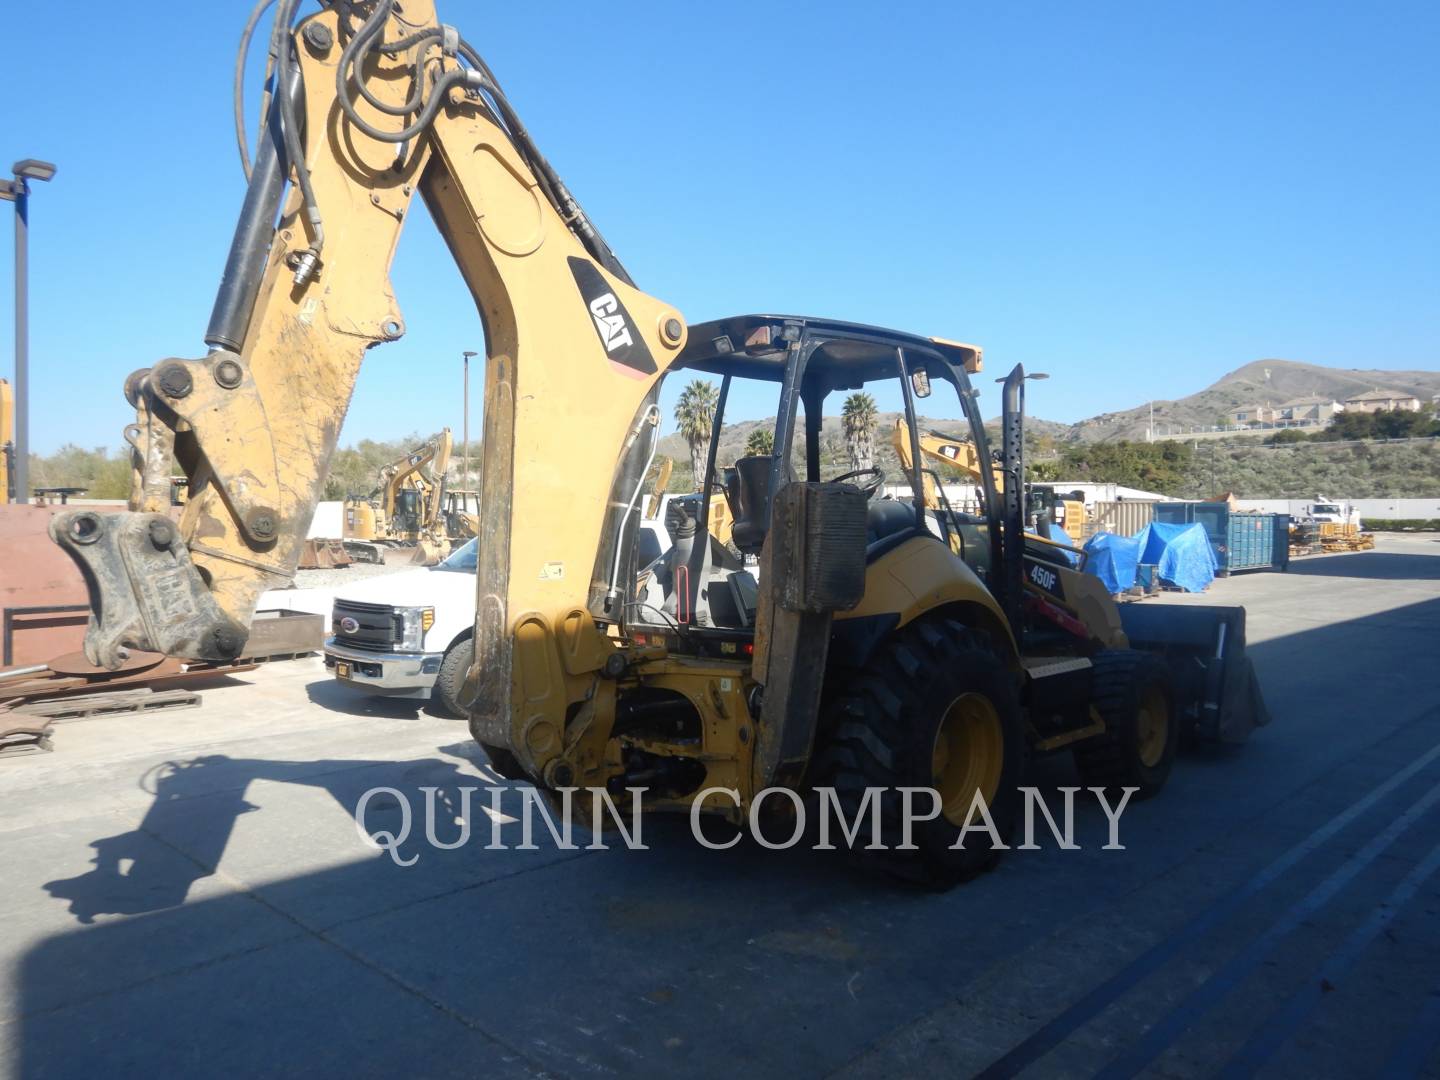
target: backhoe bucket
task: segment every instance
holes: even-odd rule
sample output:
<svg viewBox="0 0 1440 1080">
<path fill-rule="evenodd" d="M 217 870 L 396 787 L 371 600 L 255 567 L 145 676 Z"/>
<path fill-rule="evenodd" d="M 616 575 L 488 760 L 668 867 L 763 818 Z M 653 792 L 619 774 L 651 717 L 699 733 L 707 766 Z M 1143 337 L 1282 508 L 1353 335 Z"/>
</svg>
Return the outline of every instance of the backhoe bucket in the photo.
<svg viewBox="0 0 1440 1080">
<path fill-rule="evenodd" d="M 400 565 L 433 566 L 443 560 L 447 552 L 439 542 L 426 540 L 411 546 L 386 548 L 384 552 L 383 562 L 387 565 Z"/>
<path fill-rule="evenodd" d="M 1121 622 L 1132 648 L 1164 655 L 1174 675 L 1177 711 L 1190 722 L 1192 732 L 1205 741 L 1243 743 L 1254 729 L 1271 720 L 1250 658 L 1246 655 L 1245 608 L 1233 606 L 1196 606 L 1147 602 L 1120 605 Z"/>
</svg>

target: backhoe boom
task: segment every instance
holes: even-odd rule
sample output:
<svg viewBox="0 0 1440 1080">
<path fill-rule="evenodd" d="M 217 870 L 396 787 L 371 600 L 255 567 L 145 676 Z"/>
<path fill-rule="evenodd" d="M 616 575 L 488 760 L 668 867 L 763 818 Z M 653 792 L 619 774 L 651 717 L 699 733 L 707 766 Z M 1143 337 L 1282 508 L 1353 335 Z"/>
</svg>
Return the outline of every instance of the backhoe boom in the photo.
<svg viewBox="0 0 1440 1080">
<path fill-rule="evenodd" d="M 291 580 L 365 352 L 404 334 L 404 322 L 387 278 L 390 261 L 417 191 L 433 216 L 478 304 L 487 340 L 476 644 L 482 732 L 491 744 L 510 741 L 512 639 L 541 677 L 515 694 L 525 764 L 536 769 L 557 752 L 567 709 L 619 645 L 596 626 L 590 598 L 607 595 L 626 505 L 656 436 L 656 384 L 686 340 L 680 313 L 636 289 L 538 151 L 479 56 L 421 0 L 355 5 L 366 17 L 358 26 L 330 5 L 290 31 L 297 0 L 280 0 L 282 80 L 258 158 L 217 306 L 217 320 L 240 337 L 198 359 L 168 359 L 132 375 L 125 388 L 138 419 L 126 432 L 135 454 L 131 512 L 105 516 L 82 510 L 55 517 L 51 534 L 83 568 L 91 590 L 92 616 L 85 647 L 90 660 L 113 669 L 135 648 L 195 659 L 224 660 L 241 654 L 259 594 Z M 275 178 L 263 165 L 266 155 L 278 156 L 291 183 L 276 227 L 256 228 Z M 173 459 L 189 480 L 190 497 L 176 529 L 165 515 Z M 547 453 L 557 429 L 592 452 L 554 459 Z M 235 306 L 254 265 L 263 267 L 249 306 Z M 294 154 L 298 128 L 304 132 L 303 155 Z"/>
</svg>

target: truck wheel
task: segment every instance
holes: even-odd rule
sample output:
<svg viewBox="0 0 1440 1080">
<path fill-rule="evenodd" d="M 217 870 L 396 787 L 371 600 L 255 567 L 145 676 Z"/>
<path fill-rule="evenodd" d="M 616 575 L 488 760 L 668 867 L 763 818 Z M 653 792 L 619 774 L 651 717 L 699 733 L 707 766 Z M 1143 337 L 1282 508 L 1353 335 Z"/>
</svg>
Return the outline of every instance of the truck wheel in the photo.
<svg viewBox="0 0 1440 1080">
<path fill-rule="evenodd" d="M 1074 752 L 1075 763 L 1086 786 L 1113 788 L 1137 787 L 1134 798 L 1143 800 L 1159 792 L 1166 783 L 1174 761 L 1179 740 L 1179 727 L 1174 708 L 1174 697 L 1169 669 L 1161 658 L 1133 650 L 1113 650 L 1094 655 L 1093 704 L 1107 725 L 1106 733 L 1078 745 Z"/>
<path fill-rule="evenodd" d="M 433 693 L 445 711 L 454 718 L 465 719 L 467 714 L 465 710 L 458 702 L 458 695 L 474 654 L 473 639 L 467 638 L 452 645 L 442 659 Z"/>
<path fill-rule="evenodd" d="M 473 639 L 467 638 L 452 645 L 443 658 L 438 674 L 434 692 L 444 710 L 454 717 L 464 720 L 467 716 L 466 710 L 458 704 L 458 695 L 474 654 Z M 503 779 L 523 779 L 525 775 L 511 752 L 505 749 L 480 743 L 492 766 Z"/>
<path fill-rule="evenodd" d="M 992 867 L 1001 853 L 979 814 L 970 817 L 976 791 L 982 794 L 1001 843 L 1009 838 L 1019 814 L 1025 745 L 1017 692 L 1008 667 L 972 630 L 951 619 L 921 619 L 902 630 L 838 691 L 822 718 L 827 740 L 816 759 L 816 787 L 833 787 L 847 822 L 855 823 L 865 805 L 867 789 L 877 789 L 883 851 L 862 851 L 870 839 L 868 815 L 856 839 L 853 854 L 895 874 L 939 887 L 949 887 Z M 914 822 L 911 841 L 917 850 L 901 850 L 904 803 L 900 787 L 930 788 L 939 794 L 942 809 L 939 817 Z M 917 792 L 911 796 L 912 815 L 924 815 L 932 809 L 931 798 Z"/>
</svg>

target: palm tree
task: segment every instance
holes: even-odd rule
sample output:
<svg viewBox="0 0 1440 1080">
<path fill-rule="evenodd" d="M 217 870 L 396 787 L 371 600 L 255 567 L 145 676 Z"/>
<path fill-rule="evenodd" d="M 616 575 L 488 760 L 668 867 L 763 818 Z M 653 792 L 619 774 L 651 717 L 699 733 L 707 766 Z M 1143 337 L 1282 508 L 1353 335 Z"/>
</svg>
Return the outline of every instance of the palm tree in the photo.
<svg viewBox="0 0 1440 1080">
<path fill-rule="evenodd" d="M 858 392 L 847 397 L 842 410 L 842 423 L 852 471 L 872 468 L 874 456 L 874 433 L 877 425 L 878 415 L 875 401 L 870 393 Z"/>
<path fill-rule="evenodd" d="M 695 489 L 699 492 L 704 482 L 706 453 L 711 436 L 714 416 L 718 398 L 718 391 L 714 384 L 700 379 L 695 379 L 685 386 L 676 405 L 674 415 L 681 435 L 685 438 L 690 451 Z"/>
<path fill-rule="evenodd" d="M 760 456 L 774 454 L 774 438 L 773 431 L 767 428 L 757 428 L 750 433 L 747 439 L 745 447 L 746 454 Z"/>
</svg>

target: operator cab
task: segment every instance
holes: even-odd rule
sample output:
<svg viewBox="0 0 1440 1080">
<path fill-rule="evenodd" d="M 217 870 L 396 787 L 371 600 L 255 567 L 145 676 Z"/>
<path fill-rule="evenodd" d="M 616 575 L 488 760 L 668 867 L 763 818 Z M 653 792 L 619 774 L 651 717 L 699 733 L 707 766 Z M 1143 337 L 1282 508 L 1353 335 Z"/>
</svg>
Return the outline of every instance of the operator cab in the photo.
<svg viewBox="0 0 1440 1080">
<path fill-rule="evenodd" d="M 967 376 L 981 369 L 980 349 L 972 346 L 834 320 L 751 314 L 691 325 L 686 347 L 666 378 L 681 384 L 693 401 L 714 402 L 698 494 L 668 497 L 664 519 L 672 546 L 649 564 L 640 561 L 627 625 L 683 633 L 703 652 L 732 653 L 734 642 L 753 638 L 760 555 L 770 528 L 772 500 L 781 486 L 796 480 L 852 483 L 867 495 L 867 561 L 873 561 L 911 538 L 922 536 L 947 544 L 984 578 L 991 572 L 991 552 L 999 547 L 993 478 L 941 477 L 920 463 L 919 436 L 923 424 L 948 423 L 953 437 L 974 440 L 983 460 L 990 460 L 984 429 Z M 915 447 L 913 470 L 905 471 L 890 444 L 891 430 Z M 933 479 L 932 506 L 926 507 L 924 473 Z M 730 646 L 711 650 L 704 642 L 711 637 Z M 952 504 L 945 490 L 967 492 Z"/>
</svg>

